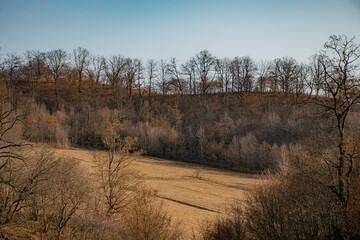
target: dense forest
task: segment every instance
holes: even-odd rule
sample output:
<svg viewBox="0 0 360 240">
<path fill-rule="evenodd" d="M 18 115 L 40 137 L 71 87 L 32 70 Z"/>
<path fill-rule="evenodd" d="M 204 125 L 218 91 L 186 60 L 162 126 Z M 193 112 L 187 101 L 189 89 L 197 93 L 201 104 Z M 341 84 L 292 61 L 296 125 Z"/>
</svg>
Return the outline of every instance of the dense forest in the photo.
<svg viewBox="0 0 360 240">
<path fill-rule="evenodd" d="M 301 104 L 310 98 L 324 97 L 328 94 L 321 84 L 326 77 L 323 64 L 325 60 L 322 54 L 315 54 L 307 64 L 301 63 L 290 57 L 286 57 L 268 62 L 263 61 L 256 63 L 248 56 L 231 59 L 226 58 L 220 59 L 205 50 L 192 57 L 185 63 L 179 64 L 175 58 L 157 61 L 152 59 L 146 62 L 117 55 L 106 58 L 92 54 L 86 49 L 79 47 L 70 54 L 61 49 L 46 52 L 36 51 L 26 51 L 23 57 L 15 53 L 6 54 L 1 62 L 1 75 L 3 87 L 14 101 L 24 101 L 18 105 L 26 106 L 25 135 L 30 141 L 52 142 L 65 146 L 81 146 L 102 148 L 99 129 L 109 113 L 114 110 L 118 110 L 123 123 L 122 136 L 137 137 L 139 148 L 146 154 L 159 157 L 200 163 L 252 172 L 276 167 L 282 153 L 310 128 L 316 125 L 308 122 L 304 113 L 317 107 Z"/>
<path fill-rule="evenodd" d="M 38 211 L 49 211 L 39 199 L 53 201 L 56 193 L 45 194 L 44 186 L 36 190 L 42 183 L 43 172 L 54 176 L 51 181 L 60 182 L 65 179 L 64 185 L 54 185 L 62 191 L 71 185 L 80 195 L 87 190 L 79 185 L 79 181 L 64 176 L 80 170 L 76 168 L 71 169 L 68 162 L 53 162 L 47 153 L 29 153 L 36 160 L 29 175 L 30 183 L 23 179 L 21 189 L 17 189 L 18 179 L 12 179 L 13 161 L 25 159 L 15 148 L 35 142 L 46 142 L 61 147 L 76 146 L 109 150 L 109 164 L 114 160 L 115 152 L 120 151 L 120 159 L 124 159 L 127 154 L 137 153 L 169 159 L 197 163 L 251 173 L 267 172 L 266 183 L 252 192 L 246 202 L 234 206 L 229 217 L 207 225 L 203 232 L 203 239 L 358 239 L 360 219 L 359 169 L 360 89 L 359 69 L 360 49 L 354 39 L 343 36 L 331 36 L 322 49 L 306 63 L 299 63 L 291 57 L 285 57 L 268 62 L 255 62 L 249 56 L 219 59 L 206 50 L 200 52 L 181 65 L 176 59 L 143 61 L 116 55 L 106 58 L 92 54 L 86 49 L 79 47 L 70 54 L 61 49 L 44 52 L 27 50 L 23 57 L 15 53 L 5 54 L 0 61 L 1 99 L 1 134 L 0 173 L 1 195 L 0 224 L 4 225 L 12 221 L 19 212 L 31 217 L 32 221 L 43 221 L 43 234 L 52 226 L 59 240 L 69 220 L 83 199 L 74 197 L 71 201 L 74 205 L 65 221 L 63 216 L 53 218 L 53 223 Z M 112 191 L 128 196 L 131 188 L 115 189 L 119 181 L 104 181 L 104 191 L 107 201 L 104 215 L 112 216 L 121 208 L 117 198 L 111 203 Z M 159 227 L 152 239 L 174 239 L 181 238 L 177 230 Z M 152 199 L 155 195 L 150 191 L 142 190 L 135 197 L 140 205 L 144 199 Z M 142 226 L 135 228 L 126 226 L 121 234 L 113 235 L 127 239 Z M 93 239 L 77 228 L 73 230 L 75 238 L 84 233 L 84 239 Z M 115 233 L 108 221 L 97 225 Z M 109 180 L 114 178 L 108 174 L 122 174 L 115 169 L 106 173 Z M 53 173 L 53 165 L 66 174 Z M 170 223 L 164 214 L 162 224 Z M 27 167 L 20 164 L 16 171 Z M 8 201 L 10 194 L 13 198 L 10 205 Z M 99 167 L 104 161 L 98 160 Z"/>
</svg>

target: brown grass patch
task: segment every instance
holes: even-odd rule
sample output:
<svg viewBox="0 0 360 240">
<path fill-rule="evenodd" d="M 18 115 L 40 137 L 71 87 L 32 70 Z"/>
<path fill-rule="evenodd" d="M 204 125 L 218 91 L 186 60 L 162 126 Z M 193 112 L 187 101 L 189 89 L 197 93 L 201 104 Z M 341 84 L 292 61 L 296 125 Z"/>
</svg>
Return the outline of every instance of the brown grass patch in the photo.
<svg viewBox="0 0 360 240">
<path fill-rule="evenodd" d="M 174 220 L 180 220 L 185 231 L 189 236 L 193 231 L 197 233 L 200 225 L 204 220 L 217 218 L 216 216 L 224 214 L 224 208 L 235 200 L 242 200 L 249 188 L 256 186 L 260 180 L 254 175 L 240 173 L 222 170 L 186 163 L 172 161 L 149 157 L 134 156 L 133 168 L 139 171 L 143 174 L 145 184 L 153 188 L 158 190 L 159 197 L 163 199 L 168 209 Z M 92 159 L 94 151 L 72 148 L 74 149 L 54 149 L 56 153 L 61 156 L 69 156 L 81 160 L 81 163 L 87 171 L 92 172 Z M 196 178 L 197 169 L 201 167 L 201 178 Z"/>
</svg>

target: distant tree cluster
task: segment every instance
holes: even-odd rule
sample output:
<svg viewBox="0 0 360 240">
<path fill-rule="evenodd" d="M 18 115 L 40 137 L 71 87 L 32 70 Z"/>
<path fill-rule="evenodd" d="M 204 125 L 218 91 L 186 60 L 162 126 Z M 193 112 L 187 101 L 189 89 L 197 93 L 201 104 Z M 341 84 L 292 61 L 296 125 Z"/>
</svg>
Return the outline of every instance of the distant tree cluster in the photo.
<svg viewBox="0 0 360 240">
<path fill-rule="evenodd" d="M 249 56 L 231 58 L 217 58 L 206 50 L 201 51 L 181 65 L 175 58 L 157 60 L 151 59 L 146 61 L 125 57 L 121 55 L 113 55 L 107 58 L 90 53 L 87 49 L 79 47 L 68 53 L 62 49 L 52 50 L 48 52 L 37 50 L 26 51 L 23 56 L 13 53 L 6 54 L 0 62 L 0 74 L 7 79 L 8 87 L 19 82 L 19 80 L 25 80 L 34 86 L 41 81 L 54 81 L 55 94 L 58 94 L 57 88 L 58 80 L 64 78 L 73 80 L 79 92 L 83 91 L 84 81 L 99 82 L 110 85 L 115 94 L 123 87 L 128 95 L 138 94 L 151 96 L 152 91 L 164 94 L 195 94 L 206 95 L 210 93 L 225 93 L 234 92 L 238 93 L 259 92 L 274 92 L 293 93 L 300 95 L 306 92 L 319 94 L 319 87 L 324 77 L 324 66 L 320 64 L 323 54 L 314 54 L 307 64 L 299 63 L 292 57 L 277 58 L 272 61 L 264 61 L 256 62 Z"/>
</svg>

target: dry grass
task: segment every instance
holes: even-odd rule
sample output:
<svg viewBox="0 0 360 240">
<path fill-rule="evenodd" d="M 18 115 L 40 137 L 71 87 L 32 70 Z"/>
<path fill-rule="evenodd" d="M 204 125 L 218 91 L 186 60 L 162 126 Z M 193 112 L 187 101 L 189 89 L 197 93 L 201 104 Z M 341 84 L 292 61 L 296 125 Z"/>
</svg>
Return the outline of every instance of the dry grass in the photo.
<svg viewBox="0 0 360 240">
<path fill-rule="evenodd" d="M 170 213 L 175 221 L 181 221 L 184 229 L 188 237 L 192 232 L 197 233 L 201 223 L 206 219 L 212 219 L 220 214 L 224 214 L 224 208 L 235 200 L 243 199 L 248 189 L 256 185 L 260 180 L 254 175 L 245 174 L 210 168 L 205 167 L 201 167 L 199 178 L 195 178 L 200 165 L 172 161 L 140 156 L 134 157 L 133 167 L 144 175 L 144 183 L 158 190 L 159 197 L 163 199 Z M 81 164 L 91 172 L 92 171 L 92 164 L 93 151 L 78 149 L 55 149 L 56 154 L 63 156 L 69 156 L 81 160 Z"/>
</svg>

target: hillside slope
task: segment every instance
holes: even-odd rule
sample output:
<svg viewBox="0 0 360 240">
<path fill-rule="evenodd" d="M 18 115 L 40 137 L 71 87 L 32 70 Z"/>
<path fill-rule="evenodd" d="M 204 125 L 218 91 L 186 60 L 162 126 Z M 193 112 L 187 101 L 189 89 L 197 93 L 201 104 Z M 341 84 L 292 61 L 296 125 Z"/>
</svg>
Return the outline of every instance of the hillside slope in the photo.
<svg viewBox="0 0 360 240">
<path fill-rule="evenodd" d="M 244 198 L 247 191 L 261 181 L 255 175 L 245 174 L 198 166 L 198 165 L 140 156 L 134 157 L 133 168 L 141 172 L 143 176 L 145 184 L 153 188 L 158 190 L 159 197 L 162 198 L 174 220 L 182 222 L 182 225 L 188 237 L 194 230 L 195 234 L 199 229 L 201 222 L 206 219 L 213 219 L 220 214 L 224 214 L 224 207 L 235 200 L 240 200 Z M 94 151 L 75 148 L 69 149 L 63 149 L 55 148 L 55 153 L 60 156 L 68 156 L 78 159 L 81 163 L 86 171 L 92 172 L 93 163 L 92 158 Z M 198 178 L 195 176 L 200 171 Z"/>
</svg>

